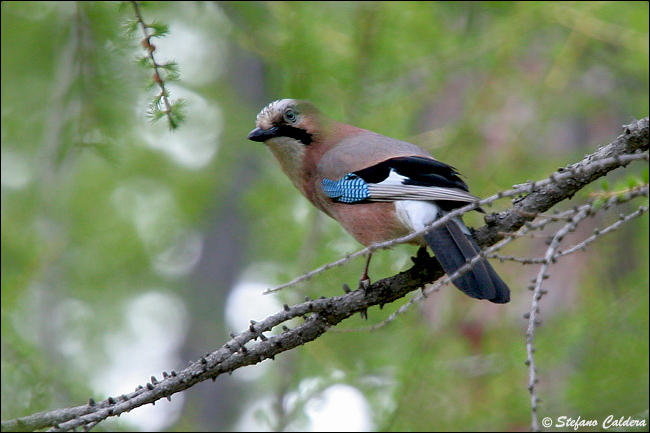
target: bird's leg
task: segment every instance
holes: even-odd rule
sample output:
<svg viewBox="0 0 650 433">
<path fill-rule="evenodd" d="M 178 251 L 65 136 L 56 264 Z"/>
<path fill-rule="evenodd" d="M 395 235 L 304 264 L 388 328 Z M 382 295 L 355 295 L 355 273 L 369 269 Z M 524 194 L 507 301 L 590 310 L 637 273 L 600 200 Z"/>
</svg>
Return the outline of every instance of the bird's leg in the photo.
<svg viewBox="0 0 650 433">
<path fill-rule="evenodd" d="M 366 289 L 370 286 L 370 279 L 368 275 L 368 270 L 370 261 L 372 254 L 370 251 L 367 256 L 363 274 L 360 279 L 358 289 L 362 289 L 365 293 Z M 362 319 L 367 320 L 368 316 L 367 315 L 367 309 L 360 310 L 360 315 Z M 343 289 L 345 293 L 349 293 L 352 291 L 347 284 L 343 284 Z"/>
<path fill-rule="evenodd" d="M 361 288 L 365 291 L 370 285 L 370 279 L 368 275 L 369 264 L 372 256 L 372 252 L 368 252 L 364 269 L 363 273 L 360 279 L 359 286 L 359 288 Z"/>
<path fill-rule="evenodd" d="M 426 248 L 426 246 L 421 246 L 418 250 L 418 251 L 415 257 L 411 257 L 411 259 L 415 265 L 417 265 L 421 263 L 423 264 L 427 262 L 431 257 L 428 252 Z M 426 295 L 424 291 L 424 286 L 421 287 L 422 296 L 426 298 Z"/>
<path fill-rule="evenodd" d="M 370 279 L 368 275 L 369 264 L 372 256 L 372 252 L 368 252 L 365 265 L 364 270 L 359 283 L 359 288 L 365 292 L 370 285 Z M 363 309 L 365 310 L 360 311 L 360 315 L 362 319 L 367 320 L 368 316 L 367 315 L 367 310 Z"/>
</svg>

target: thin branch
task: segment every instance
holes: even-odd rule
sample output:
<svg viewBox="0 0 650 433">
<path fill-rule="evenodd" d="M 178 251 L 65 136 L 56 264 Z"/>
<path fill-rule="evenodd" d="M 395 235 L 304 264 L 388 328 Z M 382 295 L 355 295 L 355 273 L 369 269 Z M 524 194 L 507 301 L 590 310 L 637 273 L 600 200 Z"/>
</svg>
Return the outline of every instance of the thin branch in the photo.
<svg viewBox="0 0 650 433">
<path fill-rule="evenodd" d="M 604 229 L 600 230 L 595 230 L 594 234 L 578 244 L 575 245 L 566 251 L 558 252 L 557 257 L 568 255 L 578 250 L 583 250 L 587 248 L 585 247 L 597 239 L 610 232 L 617 229 L 624 224 L 630 221 L 631 219 L 639 217 L 648 211 L 648 206 L 640 206 L 636 211 L 628 215 L 622 216 L 617 222 L 612 224 Z M 646 193 L 647 195 L 647 188 Z"/>
<path fill-rule="evenodd" d="M 539 302 L 547 290 L 542 288 L 543 281 L 549 278 L 549 268 L 555 262 L 558 250 L 561 242 L 568 233 L 575 230 L 579 222 L 591 214 L 589 204 L 581 207 L 574 217 L 563 227 L 555 234 L 545 255 L 544 261 L 534 282 L 534 286 L 530 287 L 534 292 L 531 302 L 531 308 L 527 315 L 528 321 L 526 336 L 526 348 L 527 358 L 525 362 L 528 366 L 529 374 L 528 388 L 530 395 L 532 416 L 531 425 L 531 431 L 540 431 L 540 427 L 537 410 L 539 401 L 536 390 L 536 385 L 538 381 L 534 355 L 535 349 L 533 343 L 534 343 L 535 329 L 538 323 L 537 317 L 539 313 Z"/>
<path fill-rule="evenodd" d="M 156 47 L 151 41 L 151 37 L 161 36 L 166 33 L 166 29 L 158 28 L 153 24 L 146 24 L 140 10 L 140 6 L 138 1 L 130 1 L 133 6 L 137 24 L 141 27 L 144 37 L 142 40 L 142 44 L 147 54 L 146 58 L 150 60 L 149 65 L 153 70 L 153 83 L 160 88 L 160 92 L 156 97 L 151 105 L 149 115 L 154 122 L 164 116 L 167 117 L 169 128 L 172 130 L 177 128 L 180 124 L 184 117 L 185 100 L 180 99 L 173 103 L 169 100 L 169 91 L 165 84 L 164 76 L 168 79 L 177 79 L 178 73 L 175 63 L 162 64 L 156 61 L 154 54 Z M 149 33 L 149 29 L 154 29 L 153 35 Z M 161 73 L 164 69 L 165 74 Z"/>
</svg>

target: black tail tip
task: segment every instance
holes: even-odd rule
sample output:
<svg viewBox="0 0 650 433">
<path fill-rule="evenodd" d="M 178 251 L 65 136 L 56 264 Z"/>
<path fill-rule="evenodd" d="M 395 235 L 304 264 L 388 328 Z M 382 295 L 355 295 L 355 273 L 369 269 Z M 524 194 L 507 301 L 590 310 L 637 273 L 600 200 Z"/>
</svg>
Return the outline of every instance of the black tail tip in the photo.
<svg viewBox="0 0 650 433">
<path fill-rule="evenodd" d="M 494 298 L 488 299 L 490 302 L 498 304 L 504 304 L 509 302 L 510 300 L 510 291 L 511 290 L 508 289 L 504 290 L 498 290 L 496 295 Z"/>
</svg>

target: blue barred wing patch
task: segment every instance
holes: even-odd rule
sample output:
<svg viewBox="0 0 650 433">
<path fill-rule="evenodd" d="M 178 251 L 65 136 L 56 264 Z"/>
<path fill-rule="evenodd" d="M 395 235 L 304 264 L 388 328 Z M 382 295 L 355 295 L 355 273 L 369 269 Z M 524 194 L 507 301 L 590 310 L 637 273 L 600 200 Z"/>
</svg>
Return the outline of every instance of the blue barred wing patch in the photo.
<svg viewBox="0 0 650 433">
<path fill-rule="evenodd" d="M 367 183 L 360 177 L 352 173 L 349 173 L 339 180 L 335 181 L 327 179 L 323 179 L 321 186 L 326 195 L 334 200 L 346 203 L 356 203 L 367 199 L 370 197 Z"/>
</svg>

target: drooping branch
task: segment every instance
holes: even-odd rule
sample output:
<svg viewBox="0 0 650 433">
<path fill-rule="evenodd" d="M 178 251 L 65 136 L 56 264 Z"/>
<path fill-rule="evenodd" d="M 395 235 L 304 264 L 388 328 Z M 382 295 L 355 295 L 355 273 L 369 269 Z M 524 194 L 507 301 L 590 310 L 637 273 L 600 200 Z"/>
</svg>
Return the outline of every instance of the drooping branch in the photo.
<svg viewBox="0 0 650 433">
<path fill-rule="evenodd" d="M 139 64 L 152 71 L 152 80 L 148 88 L 157 86 L 160 90 L 151 103 L 147 114 L 153 123 L 166 116 L 170 130 L 176 130 L 185 119 L 186 101 L 181 98 L 171 101 L 169 88 L 166 82 L 179 81 L 178 65 L 174 62 L 159 63 L 155 55 L 156 46 L 152 43 L 152 39 L 164 36 L 169 32 L 166 25 L 156 22 L 147 24 L 142 15 L 139 1 L 131 1 L 134 11 L 135 19 L 128 23 L 127 28 L 131 33 L 135 33 L 136 27 L 140 28 L 143 34 L 142 45 L 146 52 L 146 56 L 140 58 Z"/>
<path fill-rule="evenodd" d="M 163 378 L 159 380 L 152 376 L 150 382 L 131 393 L 97 402 L 91 401 L 86 405 L 40 413 L 17 419 L 2 422 L 2 431 L 34 430 L 50 427 L 52 431 L 65 431 L 81 427 L 94 425 L 104 419 L 171 396 L 207 379 L 214 379 L 218 376 L 248 365 L 253 365 L 316 339 L 330 328 L 355 314 L 374 306 L 388 304 L 423 286 L 436 280 L 444 274 L 436 259 L 419 253 L 412 268 L 396 275 L 376 282 L 365 290 L 346 291 L 343 295 L 306 301 L 297 305 L 289 306 L 259 322 L 251 321 L 249 328 L 237 335 L 231 334 L 232 339 L 215 351 L 199 359 L 181 372 L 163 372 Z M 541 213 L 550 209 L 559 202 L 569 199 L 578 191 L 616 168 L 623 167 L 635 160 L 648 160 L 648 125 L 647 117 L 624 127 L 624 133 L 613 142 L 586 156 L 579 162 L 560 169 L 542 181 L 523 184 L 484 200 L 479 203 L 490 203 L 500 198 L 524 194 L 523 198 L 516 199 L 512 207 L 505 211 L 486 216 L 486 224 L 475 232 L 480 247 L 495 245 L 509 233 L 514 233 Z M 305 321 L 291 330 L 282 324 L 295 317 L 302 317 Z M 280 325 L 284 331 L 268 337 L 264 334 Z"/>
</svg>

